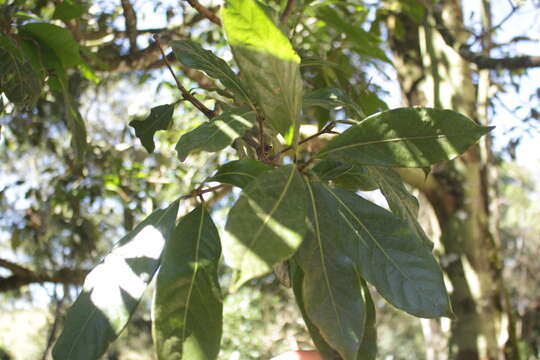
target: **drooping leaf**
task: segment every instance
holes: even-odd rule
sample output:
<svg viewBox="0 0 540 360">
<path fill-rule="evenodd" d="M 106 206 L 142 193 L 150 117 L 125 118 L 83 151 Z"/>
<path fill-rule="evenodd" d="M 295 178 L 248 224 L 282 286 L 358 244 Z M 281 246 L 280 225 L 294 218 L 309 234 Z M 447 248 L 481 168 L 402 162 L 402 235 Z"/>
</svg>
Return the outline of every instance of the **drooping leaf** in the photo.
<svg viewBox="0 0 540 360">
<path fill-rule="evenodd" d="M 330 110 L 341 107 L 352 110 L 354 115 L 363 119 L 364 114 L 361 108 L 353 102 L 343 90 L 336 88 L 322 88 L 311 92 L 305 95 L 303 99 L 303 106 L 318 106 Z"/>
<path fill-rule="evenodd" d="M 339 210 L 340 216 L 345 222 L 349 232 L 356 237 L 355 248 L 351 253 L 359 267 L 361 276 L 376 287 L 378 291 L 385 299 L 398 308 L 416 316 L 430 318 L 444 316 L 450 316 L 452 312 L 444 283 L 441 269 L 430 251 L 423 242 L 410 228 L 407 223 L 386 210 L 366 200 L 352 192 L 338 188 L 332 189 L 326 187 L 327 191 L 332 195 L 339 204 Z"/>
<path fill-rule="evenodd" d="M 53 50 L 60 60 L 64 68 L 72 67 L 82 63 L 79 51 L 79 45 L 69 30 L 49 23 L 41 23 L 35 22 L 23 25 L 20 29 L 21 34 L 31 37 L 46 45 Z"/>
<path fill-rule="evenodd" d="M 319 152 L 318 157 L 331 157 L 335 159 L 363 165 L 371 165 L 391 167 L 426 167 L 437 162 L 453 159 L 465 151 L 483 135 L 488 132 L 491 128 L 481 126 L 462 115 L 453 111 L 430 108 L 415 107 L 413 108 L 400 108 L 375 114 L 367 118 L 357 125 L 353 126 L 333 139 Z"/>
<path fill-rule="evenodd" d="M 135 129 L 135 133 L 149 154 L 153 152 L 155 148 L 155 144 L 153 138 L 155 133 L 160 130 L 167 130 L 170 128 L 174 111 L 174 104 L 166 104 L 164 105 L 160 105 L 151 109 L 150 115 L 145 120 L 133 120 L 128 124 Z"/>
<path fill-rule="evenodd" d="M 78 18 L 84 14 L 88 8 L 88 6 L 76 0 L 64 0 L 55 6 L 55 10 L 53 14 L 53 19 L 59 19 L 63 21 L 68 21 L 73 19 Z"/>
<path fill-rule="evenodd" d="M 287 38 L 273 22 L 255 0 L 228 0 L 222 12 L 223 26 L 236 61 L 249 86 L 254 92 L 254 96 L 272 127 L 284 136 L 292 131 L 297 135 L 299 125 L 302 102 L 302 81 L 299 69 L 300 59 Z"/>
<path fill-rule="evenodd" d="M 365 281 L 361 280 L 365 304 L 366 320 L 364 332 L 364 336 L 360 347 L 358 355 L 357 360 L 375 360 L 377 353 L 377 341 L 376 318 L 376 311 L 375 306 L 368 287 Z"/>
<path fill-rule="evenodd" d="M 97 360 L 102 356 L 111 342 L 115 340 L 126 325 L 137 306 L 147 285 L 151 280 L 159 265 L 162 250 L 174 227 L 179 204 L 177 200 L 165 210 L 157 210 L 150 215 L 132 231 L 122 238 L 103 262 L 93 269 L 86 278 L 82 292 L 68 312 L 63 331 L 53 349 L 53 359 L 58 360 Z"/>
<path fill-rule="evenodd" d="M 239 108 L 228 110 L 206 123 L 183 135 L 179 140 L 175 148 L 181 161 L 184 161 L 189 154 L 202 151 L 215 152 L 220 150 L 232 144 L 234 140 L 244 135 L 246 131 L 253 127 L 255 122 L 255 112 L 246 108 Z"/>
<path fill-rule="evenodd" d="M 266 164 L 251 158 L 246 158 L 244 159 L 231 161 L 221 166 L 217 171 L 209 180 L 233 185 L 242 188 L 246 186 L 252 181 L 262 174 L 272 169 L 272 167 Z"/>
<path fill-rule="evenodd" d="M 78 109 L 66 88 L 62 84 L 64 101 L 66 108 L 66 115 L 68 127 L 71 133 L 71 145 L 74 149 L 76 161 L 79 165 L 83 163 L 87 150 L 87 135 L 85 123 Z"/>
<path fill-rule="evenodd" d="M 237 76 L 223 59 L 219 58 L 210 51 L 205 49 L 197 43 L 187 40 L 177 40 L 170 43 L 177 59 L 184 65 L 195 69 L 204 71 L 209 77 L 220 80 L 223 85 L 229 90 L 240 96 L 247 104 L 252 102 L 248 92 Z"/>
<path fill-rule="evenodd" d="M 29 108 L 33 106 L 41 93 L 42 83 L 41 75 L 35 71 L 12 39 L 0 34 L 0 92 L 4 93 L 9 101 L 19 106 Z"/>
<path fill-rule="evenodd" d="M 227 221 L 226 228 L 228 235 L 225 239 L 224 251 L 227 262 L 239 272 L 232 288 L 237 288 L 247 281 L 270 272 L 276 264 L 291 257 L 301 243 L 306 227 L 305 221 L 306 209 L 304 186 L 302 179 L 294 166 L 288 165 L 270 171 L 252 181 L 242 192 L 238 200 L 230 211 Z"/>
<path fill-rule="evenodd" d="M 339 204 L 333 196 L 325 189 L 321 183 L 311 183 L 306 183 L 308 198 L 308 219 L 309 227 L 303 242 L 295 257 L 304 274 L 302 293 L 303 300 L 307 316 L 317 328 L 326 342 L 341 355 L 344 360 L 356 360 L 360 345 L 363 338 L 365 322 L 365 305 L 363 300 L 361 284 L 354 260 L 354 253 L 349 253 L 353 245 L 344 220 L 339 213 Z"/>
<path fill-rule="evenodd" d="M 220 347 L 222 328 L 222 313 L 223 307 L 218 279 L 217 268 L 221 253 L 221 247 L 217 230 L 205 206 L 200 205 L 180 220 L 165 248 L 162 263 L 157 278 L 153 309 L 153 333 L 156 346 L 158 359 L 163 360 L 175 359 L 204 360 L 217 359 Z"/>
<path fill-rule="evenodd" d="M 306 313 L 303 295 L 304 274 L 301 268 L 297 265 L 295 261 L 291 261 L 291 270 L 292 286 L 296 302 L 300 310 L 311 337 L 317 349 L 322 355 L 324 359 L 333 359 L 338 358 L 339 354 L 325 341 L 317 327 L 312 322 Z"/>
<path fill-rule="evenodd" d="M 421 239 L 430 250 L 433 248 L 433 242 L 427 236 L 417 220 L 418 216 L 419 206 L 418 200 L 407 190 L 399 174 L 393 170 L 388 168 L 374 167 L 364 167 L 368 172 L 372 181 L 376 182 L 382 193 L 385 197 L 392 212 L 407 222 L 412 230 L 416 233 L 417 237 Z"/>
</svg>

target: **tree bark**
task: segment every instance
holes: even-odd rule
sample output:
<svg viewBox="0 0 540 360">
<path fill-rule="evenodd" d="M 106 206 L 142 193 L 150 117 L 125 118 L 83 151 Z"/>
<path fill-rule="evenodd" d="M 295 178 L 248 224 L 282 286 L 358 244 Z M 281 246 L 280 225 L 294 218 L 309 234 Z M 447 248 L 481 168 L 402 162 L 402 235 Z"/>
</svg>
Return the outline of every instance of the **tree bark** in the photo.
<svg viewBox="0 0 540 360">
<path fill-rule="evenodd" d="M 482 360 L 519 359 L 513 339 L 513 328 L 508 316 L 511 312 L 505 299 L 505 288 L 502 276 L 502 262 L 499 256 L 499 246 L 495 229 L 491 226 L 490 197 L 488 174 L 490 164 L 479 145 L 474 145 L 460 159 L 434 167 L 431 176 L 430 186 L 424 186 L 422 190 L 434 209 L 440 227 L 442 251 L 440 262 L 451 285 L 450 293 L 455 315 L 452 321 L 449 343 L 449 358 L 459 360 Z M 443 38 L 437 33 L 434 19 L 427 16 L 425 24 L 418 24 L 401 14 L 387 24 L 399 22 L 405 29 L 406 38 L 396 38 L 391 28 L 389 32 L 391 37 L 390 43 L 407 105 L 423 105 L 453 109 L 477 121 L 479 117 L 477 110 L 477 94 L 472 81 L 473 75 L 470 65 L 460 54 L 446 44 Z M 441 3 L 445 22 L 449 29 L 464 29 L 459 0 L 448 0 Z M 465 36 L 454 30 L 456 37 Z"/>
</svg>

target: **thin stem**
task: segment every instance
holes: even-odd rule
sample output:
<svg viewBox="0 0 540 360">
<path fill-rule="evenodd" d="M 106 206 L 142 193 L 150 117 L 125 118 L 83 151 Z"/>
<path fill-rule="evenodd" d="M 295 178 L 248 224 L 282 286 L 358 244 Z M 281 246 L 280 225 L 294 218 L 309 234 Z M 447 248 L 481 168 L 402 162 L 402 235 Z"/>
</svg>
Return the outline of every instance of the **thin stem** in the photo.
<svg viewBox="0 0 540 360">
<path fill-rule="evenodd" d="M 195 10 L 208 19 L 212 22 L 220 26 L 222 25 L 220 18 L 218 17 L 209 9 L 200 4 L 197 0 L 186 0 Z"/>
<path fill-rule="evenodd" d="M 258 155 L 259 153 L 259 160 L 264 160 L 266 157 L 266 152 L 264 140 L 264 130 L 263 119 L 258 113 L 257 116 L 257 120 L 259 127 L 259 146 L 257 149 Z"/>
<path fill-rule="evenodd" d="M 209 192 L 213 192 L 225 187 L 224 183 L 219 185 L 207 188 L 204 189 L 200 188 L 194 190 L 190 193 L 181 197 L 181 199 L 187 199 L 201 196 L 201 195 Z"/>
<path fill-rule="evenodd" d="M 181 93 L 183 98 L 191 103 L 209 119 L 211 119 L 215 116 L 215 112 L 209 109 L 190 93 L 180 82 L 178 78 L 174 72 L 161 46 L 158 35 L 153 37 L 161 53 L 165 63 L 169 71 L 173 77 L 177 86 Z"/>
<path fill-rule="evenodd" d="M 288 0 L 285 8 L 281 16 L 280 15 L 280 20 L 281 24 L 285 24 L 293 11 L 295 6 L 295 0 Z"/>
<path fill-rule="evenodd" d="M 335 127 L 335 123 L 331 122 L 317 133 L 310 136 L 298 142 L 298 145 L 308 142 L 324 134 L 329 133 L 334 133 L 333 128 Z M 272 161 L 278 158 L 284 153 L 289 151 L 293 149 L 293 146 L 288 146 L 268 159 Z"/>
</svg>

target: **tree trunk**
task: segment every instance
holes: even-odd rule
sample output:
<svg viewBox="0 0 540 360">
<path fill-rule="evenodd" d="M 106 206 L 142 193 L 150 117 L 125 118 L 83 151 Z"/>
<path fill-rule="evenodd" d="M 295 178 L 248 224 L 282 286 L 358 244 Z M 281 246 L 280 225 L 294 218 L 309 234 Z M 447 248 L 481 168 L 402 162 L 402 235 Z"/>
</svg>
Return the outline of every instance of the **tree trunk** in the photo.
<svg viewBox="0 0 540 360">
<path fill-rule="evenodd" d="M 449 343 L 449 358 L 461 360 L 480 360 L 519 359 L 514 336 L 509 333 L 513 328 L 507 314 L 511 314 L 506 297 L 497 237 L 492 226 L 490 207 L 491 202 L 488 177 L 489 161 L 479 145 L 475 145 L 456 161 L 434 166 L 429 181 L 417 183 L 431 204 L 437 217 L 441 233 L 441 254 L 440 261 L 451 286 L 450 291 L 455 317 L 452 321 Z M 429 16 L 421 26 L 404 15 L 394 15 L 388 20 L 389 27 L 398 23 L 405 28 L 404 38 L 397 38 L 390 27 L 391 45 L 403 93 L 408 105 L 423 105 L 453 109 L 479 121 L 476 90 L 472 81 L 473 75 L 470 65 L 442 40 Z M 446 0 L 444 4 L 445 19 L 448 27 L 459 36 L 460 30 L 464 28 L 459 0 Z"/>
</svg>

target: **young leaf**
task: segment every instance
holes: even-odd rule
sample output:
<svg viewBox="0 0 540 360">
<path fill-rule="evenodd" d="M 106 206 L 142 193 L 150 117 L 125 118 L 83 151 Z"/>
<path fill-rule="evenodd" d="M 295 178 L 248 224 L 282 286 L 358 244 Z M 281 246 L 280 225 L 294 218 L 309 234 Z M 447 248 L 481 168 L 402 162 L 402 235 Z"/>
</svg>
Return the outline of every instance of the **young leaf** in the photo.
<svg viewBox="0 0 540 360">
<path fill-rule="evenodd" d="M 400 108 L 375 114 L 367 118 L 357 125 L 353 126 L 333 139 L 319 152 L 318 157 L 331 157 L 335 159 L 362 165 L 371 165 L 391 167 L 426 167 L 437 162 L 453 159 L 465 151 L 483 135 L 489 132 L 490 128 L 482 126 L 454 111 L 429 108 L 413 107 L 415 108 Z"/>
<path fill-rule="evenodd" d="M 302 179 L 293 165 L 288 165 L 270 171 L 251 182 L 242 192 L 239 199 L 230 211 L 227 221 L 226 228 L 228 235 L 224 240 L 227 244 L 224 248 L 225 257 L 230 265 L 239 271 L 232 288 L 237 288 L 250 279 L 263 275 L 271 271 L 276 264 L 291 257 L 296 251 L 302 240 L 306 227 L 305 222 L 306 208 L 304 186 Z"/>
<path fill-rule="evenodd" d="M 137 306 L 147 285 L 151 280 L 159 265 L 162 250 L 174 227 L 179 202 L 176 201 L 164 210 L 157 210 L 150 215 L 132 231 L 125 236 L 105 258 L 102 263 L 93 269 L 86 278 L 82 292 L 67 314 L 63 331 L 53 349 L 53 359 L 58 360 L 97 360 L 102 356 L 111 342 L 115 340 L 126 325 Z"/>
<path fill-rule="evenodd" d="M 355 247 L 349 251 L 355 262 L 359 267 L 361 276 L 375 286 L 381 295 L 393 305 L 415 316 L 429 318 L 444 316 L 450 316 L 452 312 L 443 279 L 442 271 L 430 251 L 409 227 L 408 224 L 386 210 L 364 199 L 352 192 L 338 188 L 332 189 L 325 187 L 339 204 L 340 210 L 340 216 L 346 224 L 347 231 L 356 238 Z"/>
<path fill-rule="evenodd" d="M 228 0 L 222 12 L 223 25 L 235 59 L 248 85 L 254 91 L 254 96 L 273 128 L 284 136 L 293 129 L 297 133 L 302 103 L 302 81 L 299 69 L 300 59 L 287 38 L 273 22 L 255 0 Z"/>
<path fill-rule="evenodd" d="M 129 123 L 129 126 L 133 127 L 135 130 L 136 137 L 138 137 L 148 153 L 152 153 L 155 148 L 153 137 L 156 132 L 160 130 L 167 130 L 170 128 L 174 111 L 174 104 L 166 104 L 164 105 L 160 105 L 151 109 L 150 115 L 144 120 L 134 120 Z"/>
<path fill-rule="evenodd" d="M 416 233 L 417 237 L 421 239 L 430 250 L 433 249 L 433 242 L 427 236 L 417 220 L 419 208 L 418 200 L 411 194 L 407 190 L 399 174 L 393 170 L 388 168 L 374 167 L 364 167 L 368 172 L 372 181 L 376 182 L 382 193 L 385 197 L 392 212 L 409 224 L 410 229 Z"/>
<path fill-rule="evenodd" d="M 153 333 L 156 346 L 158 359 L 163 360 L 175 359 L 204 360 L 217 359 L 220 347 L 222 328 L 222 302 L 217 271 L 218 264 L 221 254 L 221 247 L 217 230 L 205 207 L 201 205 L 180 220 L 165 248 L 162 263 L 157 277 L 153 308 Z"/>
<path fill-rule="evenodd" d="M 220 150 L 232 144 L 234 140 L 244 135 L 255 123 L 255 113 L 247 108 L 238 108 L 226 111 L 208 122 L 183 135 L 179 140 L 175 148 L 181 161 L 184 161 L 189 154 L 202 151 L 215 152 Z"/>
<path fill-rule="evenodd" d="M 308 198 L 308 216 L 309 228 L 304 240 L 295 257 L 304 274 L 302 293 L 303 300 L 307 316 L 318 329 L 325 341 L 340 354 L 344 360 L 356 360 L 360 344 L 363 338 L 365 322 L 365 306 L 362 295 L 362 290 L 353 256 L 351 236 L 347 234 L 348 228 L 339 213 L 339 204 L 333 196 L 319 183 L 306 183 Z"/>
<path fill-rule="evenodd" d="M 223 59 L 219 58 L 210 51 L 203 48 L 197 43 L 187 40 L 177 40 L 170 43 L 176 58 L 185 66 L 204 71 L 210 77 L 220 80 L 225 87 L 238 95 L 247 103 L 253 103 L 250 99 L 249 94 L 237 76 Z"/>
<path fill-rule="evenodd" d="M 20 29 L 21 34 L 35 39 L 44 44 L 48 47 L 53 50 L 60 60 L 64 68 L 73 67 L 83 62 L 79 53 L 79 45 L 69 30 L 49 23 L 38 23 L 37 22 L 24 24 Z"/>
<path fill-rule="evenodd" d="M 246 187 L 248 184 L 262 174 L 272 169 L 272 167 L 259 161 L 249 158 L 232 161 L 221 166 L 214 175 L 209 180 L 233 185 L 242 188 Z"/>
</svg>

